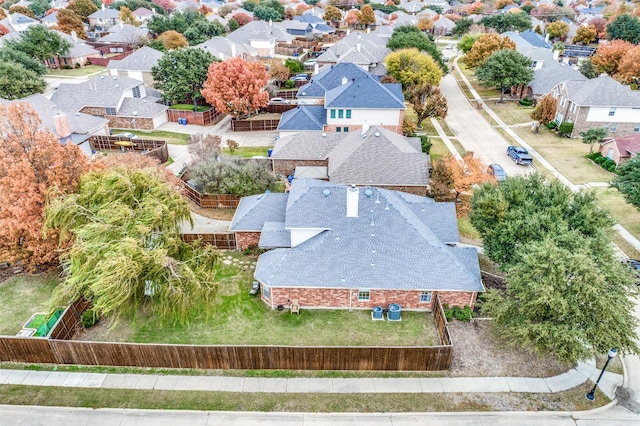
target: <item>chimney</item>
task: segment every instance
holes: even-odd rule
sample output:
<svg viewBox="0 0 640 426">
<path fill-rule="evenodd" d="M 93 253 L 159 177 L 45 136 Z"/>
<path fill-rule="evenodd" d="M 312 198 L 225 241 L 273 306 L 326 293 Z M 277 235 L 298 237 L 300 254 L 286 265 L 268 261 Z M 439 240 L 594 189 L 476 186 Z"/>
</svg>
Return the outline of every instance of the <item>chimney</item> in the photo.
<svg viewBox="0 0 640 426">
<path fill-rule="evenodd" d="M 61 112 L 57 112 L 53 117 L 53 122 L 55 131 L 58 135 L 62 139 L 69 137 L 71 133 L 68 121 L 66 115 Z"/>
<path fill-rule="evenodd" d="M 101 7 L 102 10 L 105 10 L 105 4 L 103 3 Z"/>
<path fill-rule="evenodd" d="M 358 217 L 359 190 L 355 185 L 351 185 L 351 186 L 347 188 L 346 213 L 346 217 Z"/>
<path fill-rule="evenodd" d="M 270 18 L 268 22 L 270 28 L 271 27 L 272 27 L 273 22 Z"/>
<path fill-rule="evenodd" d="M 233 42 L 231 45 L 231 53 L 232 57 L 236 57 L 236 46 Z"/>
<path fill-rule="evenodd" d="M 76 43 L 78 42 L 78 39 L 77 34 L 75 30 L 72 30 L 70 35 L 71 35 L 72 40 Z"/>
<path fill-rule="evenodd" d="M 545 37 L 545 42 L 547 42 L 548 44 L 550 37 L 550 35 L 547 33 Z"/>
<path fill-rule="evenodd" d="M 357 52 L 361 52 L 361 44 L 359 41 L 356 45 Z"/>
<path fill-rule="evenodd" d="M 361 132 L 361 137 L 364 138 L 367 136 L 367 133 L 370 127 L 368 121 L 369 120 L 364 120 L 364 121 Z"/>
<path fill-rule="evenodd" d="M 124 23 L 122 22 L 119 23 L 119 28 L 122 29 L 124 25 Z"/>
<path fill-rule="evenodd" d="M 316 63 L 314 63 L 314 69 L 313 74 L 316 75 L 318 74 L 319 70 L 319 65 L 316 61 Z"/>
<path fill-rule="evenodd" d="M 350 29 L 347 29 L 346 34 L 347 36 L 350 35 Z"/>
<path fill-rule="evenodd" d="M 342 81 L 341 79 L 341 84 L 343 85 L 347 84 L 348 80 L 346 76 L 343 76 Z"/>
</svg>

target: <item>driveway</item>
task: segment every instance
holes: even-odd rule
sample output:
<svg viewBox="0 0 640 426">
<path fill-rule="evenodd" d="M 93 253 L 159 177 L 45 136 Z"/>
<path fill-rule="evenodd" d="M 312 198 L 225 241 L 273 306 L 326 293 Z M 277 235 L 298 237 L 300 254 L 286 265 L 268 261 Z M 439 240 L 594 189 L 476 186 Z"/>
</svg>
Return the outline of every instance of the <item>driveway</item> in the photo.
<svg viewBox="0 0 640 426">
<path fill-rule="evenodd" d="M 476 111 L 458 85 L 453 75 L 450 73 L 443 78 L 440 87 L 441 91 L 448 101 L 448 114 L 445 121 L 466 151 L 471 151 L 486 164 L 498 163 L 503 167 L 508 175 L 521 175 L 533 172 L 533 168 L 529 166 L 518 166 L 506 155 L 506 150 L 509 145 L 499 133 Z"/>
</svg>

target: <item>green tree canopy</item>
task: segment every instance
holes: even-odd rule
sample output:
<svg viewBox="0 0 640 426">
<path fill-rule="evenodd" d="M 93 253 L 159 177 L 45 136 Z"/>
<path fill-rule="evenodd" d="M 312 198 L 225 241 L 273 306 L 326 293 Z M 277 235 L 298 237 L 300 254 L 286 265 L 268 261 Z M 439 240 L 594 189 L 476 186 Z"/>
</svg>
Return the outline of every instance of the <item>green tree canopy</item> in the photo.
<svg viewBox="0 0 640 426">
<path fill-rule="evenodd" d="M 6 41 L 4 45 L 24 53 L 43 62 L 49 59 L 57 56 L 61 56 L 67 53 L 71 47 L 71 43 L 64 39 L 59 35 L 53 31 L 41 25 L 32 25 L 21 34 L 19 38 Z"/>
<path fill-rule="evenodd" d="M 475 74 L 480 84 L 485 87 L 497 87 L 500 91 L 500 102 L 503 103 L 503 93 L 505 89 L 515 86 L 528 84 L 533 78 L 534 74 L 531 68 L 531 60 L 525 56 L 514 50 L 508 49 L 501 49 L 492 54 L 485 62 L 480 64 L 475 70 Z"/>
<path fill-rule="evenodd" d="M 640 18 L 627 14 L 620 14 L 612 22 L 607 25 L 607 33 L 610 40 L 618 39 L 630 42 L 634 44 L 640 43 Z"/>
<path fill-rule="evenodd" d="M 232 194 L 242 196 L 252 195 L 262 193 L 273 188 L 276 178 L 263 164 L 255 161 L 236 160 L 227 158 L 218 158 L 215 156 L 209 156 L 192 167 L 190 171 L 190 176 L 198 188 L 203 192 L 211 194 Z"/>
<path fill-rule="evenodd" d="M 420 31 L 416 26 L 410 25 L 403 25 L 394 29 L 394 31 L 387 44 L 388 48 L 394 51 L 410 48 L 415 48 L 430 55 L 442 70 L 445 74 L 449 70 L 443 60 L 442 54 L 438 49 L 436 44 L 433 40 L 431 36 Z"/>
<path fill-rule="evenodd" d="M 612 181 L 612 186 L 618 189 L 629 203 L 640 209 L 640 157 L 634 156 L 631 160 L 616 169 L 617 177 Z"/>
<path fill-rule="evenodd" d="M 590 79 L 591 79 L 595 78 L 599 76 L 599 72 L 596 69 L 591 60 L 592 59 L 586 59 L 579 62 L 578 69 L 581 74 Z"/>
<path fill-rule="evenodd" d="M 607 135 L 607 130 L 603 128 L 594 128 L 580 133 L 582 138 L 582 142 L 590 145 L 590 155 L 593 151 L 593 146 L 597 143 L 602 142 Z"/>
<path fill-rule="evenodd" d="M 454 27 L 452 30 L 452 34 L 460 36 L 461 35 L 466 34 L 469 30 L 473 23 L 472 19 L 468 18 L 462 18 L 457 21 L 456 22 Z"/>
<path fill-rule="evenodd" d="M 596 253 L 600 250 L 608 250 L 609 233 L 614 222 L 607 211 L 598 207 L 594 193 L 581 191 L 574 193 L 558 181 L 548 181 L 541 175 L 536 173 L 525 177 L 514 176 L 496 186 L 485 186 L 475 191 L 472 201 L 471 222 L 480 233 L 483 239 L 485 252 L 493 261 L 505 267 L 515 262 L 517 248 L 530 242 L 543 240 L 547 235 L 564 235 L 568 232 L 576 232 L 582 236 L 586 243 L 592 246 L 592 251 Z"/>
<path fill-rule="evenodd" d="M 467 53 L 471 50 L 475 42 L 479 37 L 479 35 L 475 34 L 465 34 L 457 45 L 457 48 L 466 54 Z"/>
<path fill-rule="evenodd" d="M 134 11 L 142 7 L 152 10 L 158 14 L 165 15 L 165 11 L 161 5 L 148 0 L 122 0 L 114 2 L 110 7 L 118 11 L 123 6 L 127 6 L 130 10 Z M 94 3 L 100 0 L 92 0 Z"/>
<path fill-rule="evenodd" d="M 253 13 L 255 18 L 259 20 L 268 21 L 270 20 L 275 21 L 281 19 L 279 12 L 273 8 L 265 5 L 261 4 L 255 8 Z"/>
<path fill-rule="evenodd" d="M 92 172 L 80 177 L 78 192 L 52 200 L 46 211 L 45 229 L 57 229 L 64 235 L 73 235 L 74 242 L 69 254 L 63 258 L 66 274 L 65 281 L 56 289 L 54 305 L 65 305 L 82 296 L 91 301 L 96 312 L 116 319 L 123 313 L 135 313 L 143 302 L 148 301 L 160 319 L 183 322 L 187 321 L 197 308 L 204 308 L 215 295 L 214 267 L 216 256 L 214 248 L 185 244 L 179 234 L 180 224 L 192 220 L 185 200 L 166 182 L 162 171 L 152 166 L 140 169 L 116 167 Z"/>
<path fill-rule="evenodd" d="M 593 355 L 593 351 L 603 353 L 613 347 L 624 353 L 638 352 L 635 340 L 638 321 L 633 315 L 633 303 L 629 296 L 637 293 L 635 279 L 624 265 L 614 259 L 611 248 L 607 264 L 598 264 L 578 233 L 568 232 L 562 235 L 545 238 L 520 245 L 515 253 L 519 261 L 508 268 L 506 292 L 491 290 L 482 306 L 483 311 L 493 318 L 502 335 L 507 337 L 514 345 L 531 347 L 541 354 L 553 352 L 560 360 L 570 364 Z M 562 239 L 564 244 L 557 244 L 556 239 Z"/>
<path fill-rule="evenodd" d="M 28 8 L 33 12 L 35 16 L 40 17 L 44 15 L 50 8 L 50 2 L 46 0 L 33 0 L 28 6 Z"/>
<path fill-rule="evenodd" d="M 42 76 L 47 73 L 47 68 L 40 62 L 26 54 L 22 52 L 8 47 L 0 49 L 0 62 L 9 63 L 14 63 L 18 64 L 22 66 L 26 69 L 35 73 L 38 75 Z"/>
<path fill-rule="evenodd" d="M 221 35 L 225 33 L 224 27 L 217 21 L 213 22 L 208 21 L 205 16 L 196 10 L 191 9 L 187 9 L 182 12 L 175 12 L 168 16 L 154 16 L 148 21 L 147 26 L 150 31 L 156 35 L 172 30 L 184 35 L 191 45 L 198 44 L 214 36 Z"/>
<path fill-rule="evenodd" d="M 495 29 L 500 34 L 507 31 L 518 31 L 522 32 L 532 28 L 531 20 L 530 16 L 525 13 L 501 13 L 503 14 L 492 15 L 483 17 L 480 22 L 482 24 L 486 27 Z"/>
<path fill-rule="evenodd" d="M 429 54 L 423 53 L 414 48 L 410 49 L 403 49 L 390 53 L 385 60 L 389 74 L 395 78 L 405 88 L 412 86 L 420 86 L 426 83 L 434 86 L 438 86 L 442 77 L 442 70 Z"/>
<path fill-rule="evenodd" d="M 210 64 L 219 60 L 211 54 L 203 49 L 195 48 L 186 48 L 171 51 L 162 56 L 158 61 L 157 65 L 152 68 L 152 74 L 156 82 L 154 87 L 162 92 L 163 99 L 181 103 L 189 101 L 194 103 L 194 110 L 197 100 L 202 98 L 201 90 L 207 77 L 207 72 Z"/>
<path fill-rule="evenodd" d="M 11 100 L 20 99 L 36 93 L 43 93 L 46 87 L 46 83 L 41 75 L 25 68 L 20 64 L 13 62 L 0 62 L 0 98 Z"/>
</svg>

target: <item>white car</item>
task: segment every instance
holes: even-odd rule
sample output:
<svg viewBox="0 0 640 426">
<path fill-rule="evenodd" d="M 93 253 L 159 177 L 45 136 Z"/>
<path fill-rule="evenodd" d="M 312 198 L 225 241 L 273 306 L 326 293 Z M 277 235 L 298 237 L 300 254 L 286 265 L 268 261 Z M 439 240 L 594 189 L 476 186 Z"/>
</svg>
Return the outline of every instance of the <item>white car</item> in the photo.
<svg viewBox="0 0 640 426">
<path fill-rule="evenodd" d="M 278 97 L 273 97 L 275 98 L 271 98 L 269 102 L 271 104 L 290 104 L 290 100 Z"/>
<path fill-rule="evenodd" d="M 139 137 L 139 136 L 132 133 L 119 133 L 112 136 L 114 136 L 121 137 L 129 139 L 138 139 Z"/>
</svg>

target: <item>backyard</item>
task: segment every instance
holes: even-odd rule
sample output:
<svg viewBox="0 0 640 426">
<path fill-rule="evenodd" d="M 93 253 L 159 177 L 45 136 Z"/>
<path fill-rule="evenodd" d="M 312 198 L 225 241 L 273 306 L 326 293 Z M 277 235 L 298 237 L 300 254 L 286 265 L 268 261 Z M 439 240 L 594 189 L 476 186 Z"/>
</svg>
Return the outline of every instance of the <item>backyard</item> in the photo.
<svg viewBox="0 0 640 426">
<path fill-rule="evenodd" d="M 66 69 L 49 69 L 46 76 L 59 77 L 72 77 L 87 76 L 100 73 L 106 71 L 106 67 L 97 65 L 90 65 L 85 67 Z"/>
<path fill-rule="evenodd" d="M 108 319 L 102 319 L 96 326 L 76 336 L 82 340 L 132 342 L 143 343 L 160 343 L 250 345 L 335 346 L 427 346 L 439 344 L 431 313 L 403 312 L 401 322 L 371 321 L 371 311 L 321 310 L 306 310 L 302 304 L 299 316 L 286 310 L 281 311 L 273 310 L 256 296 L 248 295 L 252 282 L 253 263 L 257 260 L 255 256 L 246 256 L 239 252 L 222 252 L 222 261 L 217 267 L 217 276 L 219 288 L 216 304 L 208 311 L 208 318 L 198 318 L 185 326 L 160 324 L 148 309 L 142 309 L 134 320 L 125 318 L 110 328 Z"/>
<path fill-rule="evenodd" d="M 142 130 L 122 129 L 112 129 L 113 136 L 119 133 L 131 133 L 137 135 L 143 139 L 152 139 L 165 140 L 168 144 L 181 145 L 186 145 L 188 139 L 190 135 L 186 134 L 159 130 L 149 131 Z"/>
</svg>

